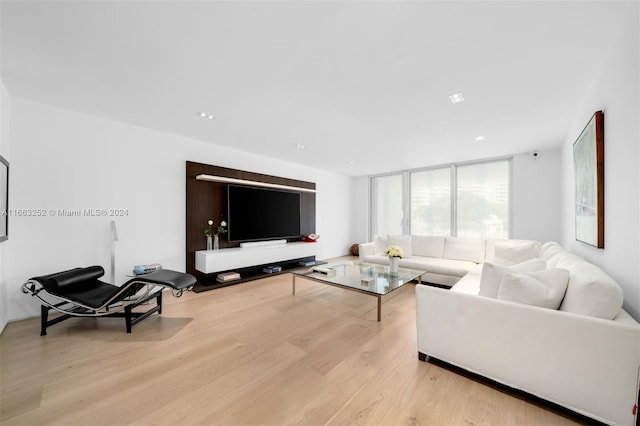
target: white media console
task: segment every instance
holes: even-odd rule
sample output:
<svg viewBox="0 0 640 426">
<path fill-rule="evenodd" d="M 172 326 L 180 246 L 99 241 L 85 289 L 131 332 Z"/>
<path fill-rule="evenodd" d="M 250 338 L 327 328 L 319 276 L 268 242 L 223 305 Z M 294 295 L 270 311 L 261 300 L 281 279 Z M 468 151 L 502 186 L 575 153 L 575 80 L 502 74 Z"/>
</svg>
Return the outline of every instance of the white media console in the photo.
<svg viewBox="0 0 640 426">
<path fill-rule="evenodd" d="M 260 243 L 253 245 L 247 245 L 241 248 L 231 248 L 216 250 L 204 250 L 196 251 L 195 269 L 201 272 L 208 274 L 253 266 L 273 263 L 313 256 L 316 256 L 318 251 L 318 243 L 300 242 L 292 242 L 290 243 L 285 243 L 266 245 Z"/>
</svg>

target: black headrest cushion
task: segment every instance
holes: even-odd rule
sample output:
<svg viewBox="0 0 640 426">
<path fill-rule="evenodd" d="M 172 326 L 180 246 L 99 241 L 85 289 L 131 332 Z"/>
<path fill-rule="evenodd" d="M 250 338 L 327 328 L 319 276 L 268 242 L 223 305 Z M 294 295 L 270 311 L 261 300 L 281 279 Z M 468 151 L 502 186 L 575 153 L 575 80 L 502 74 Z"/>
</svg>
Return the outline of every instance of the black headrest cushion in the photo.
<svg viewBox="0 0 640 426">
<path fill-rule="evenodd" d="M 93 283 L 99 278 L 104 275 L 104 269 L 100 266 L 92 266 L 84 268 L 79 268 L 54 274 L 48 276 L 43 285 L 48 291 L 60 292 L 69 291 L 83 285 Z"/>
</svg>

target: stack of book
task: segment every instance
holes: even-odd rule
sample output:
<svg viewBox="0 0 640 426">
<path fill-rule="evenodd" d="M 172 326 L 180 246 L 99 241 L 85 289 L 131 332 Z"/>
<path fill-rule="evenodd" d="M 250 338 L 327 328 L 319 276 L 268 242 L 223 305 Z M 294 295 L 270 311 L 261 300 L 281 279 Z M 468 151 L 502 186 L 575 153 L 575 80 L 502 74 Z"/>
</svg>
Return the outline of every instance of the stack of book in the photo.
<svg viewBox="0 0 640 426">
<path fill-rule="evenodd" d="M 283 271 L 281 270 L 283 269 L 279 266 L 276 266 L 272 265 L 271 266 L 267 266 L 263 268 L 263 272 L 268 273 L 275 273 Z"/>
<path fill-rule="evenodd" d="M 336 276 L 336 270 L 330 267 L 320 266 L 315 266 L 311 268 L 312 272 L 328 277 L 332 277 Z"/>
<path fill-rule="evenodd" d="M 220 282 L 227 282 L 237 280 L 241 278 L 240 274 L 236 272 L 225 272 L 217 275 L 217 281 Z"/>
</svg>

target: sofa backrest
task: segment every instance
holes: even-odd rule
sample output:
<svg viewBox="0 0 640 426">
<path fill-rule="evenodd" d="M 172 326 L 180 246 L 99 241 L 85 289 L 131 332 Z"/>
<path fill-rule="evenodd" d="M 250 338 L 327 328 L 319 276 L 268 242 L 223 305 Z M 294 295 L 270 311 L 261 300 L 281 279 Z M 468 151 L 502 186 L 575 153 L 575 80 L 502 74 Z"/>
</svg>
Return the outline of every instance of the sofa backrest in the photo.
<svg viewBox="0 0 640 426">
<path fill-rule="evenodd" d="M 390 246 L 396 246 L 401 248 L 403 252 L 403 257 L 410 257 L 414 255 L 412 248 L 412 235 L 390 235 L 382 236 L 374 235 L 374 255 L 385 255 L 385 250 Z"/>
<path fill-rule="evenodd" d="M 482 263 L 485 259 L 485 240 L 451 237 L 408 235 L 388 235 L 386 236 L 374 236 L 374 254 L 379 255 L 384 255 L 384 250 L 390 245 L 396 245 L 401 247 L 405 253 L 405 257 L 417 256 L 469 261 L 477 263 Z"/>
<path fill-rule="evenodd" d="M 485 260 L 486 244 L 485 240 L 450 237 L 446 237 L 445 240 L 444 253 L 443 257 L 446 259 L 471 261 L 477 263 L 483 263 Z"/>
<path fill-rule="evenodd" d="M 488 239 L 486 242 L 486 254 L 485 261 L 488 262 L 501 264 L 507 266 L 517 264 L 533 258 L 538 258 L 540 253 L 541 246 L 540 242 L 533 240 L 503 239 Z"/>
<path fill-rule="evenodd" d="M 445 237 L 411 235 L 412 250 L 413 256 L 421 256 L 439 258 L 443 258 L 445 243 Z"/>
<path fill-rule="evenodd" d="M 496 246 L 507 250 L 515 256 L 520 255 L 525 257 L 521 259 L 512 259 L 514 264 L 533 257 L 537 257 L 540 250 L 540 242 L 528 240 L 491 240 L 451 237 L 411 235 L 387 235 L 379 236 L 373 237 L 375 255 L 383 255 L 386 248 L 390 245 L 396 245 L 402 247 L 406 257 L 417 256 L 469 261 L 477 263 L 482 263 L 486 261 L 493 262 L 496 256 Z"/>
<path fill-rule="evenodd" d="M 547 268 L 560 268 L 569 270 L 570 276 L 566 292 L 559 310 L 606 319 L 614 319 L 622 307 L 624 296 L 621 288 L 617 282 L 597 266 L 584 260 L 580 257 L 568 252 L 558 244 L 554 242 L 549 242 L 542 245 L 540 256 L 547 264 Z"/>
<path fill-rule="evenodd" d="M 377 235 L 374 235 L 373 239 L 374 245 L 374 250 L 373 254 L 378 255 L 383 255 L 385 250 L 388 246 L 387 241 L 387 236 L 385 235 L 381 236 Z"/>
</svg>

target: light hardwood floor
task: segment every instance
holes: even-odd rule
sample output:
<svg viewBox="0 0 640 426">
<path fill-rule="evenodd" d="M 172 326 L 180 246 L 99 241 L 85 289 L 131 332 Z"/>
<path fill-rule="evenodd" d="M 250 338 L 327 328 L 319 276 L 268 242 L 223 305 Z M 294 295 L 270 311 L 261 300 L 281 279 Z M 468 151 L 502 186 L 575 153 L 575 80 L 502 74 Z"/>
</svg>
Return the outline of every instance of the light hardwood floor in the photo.
<svg viewBox="0 0 640 426">
<path fill-rule="evenodd" d="M 86 425 L 119 424 L 148 425 L 207 425 L 224 424 L 247 425 L 329 425 L 352 424 L 391 425 L 555 425 L 575 424 L 574 420 L 434 364 L 417 360 L 414 285 L 407 285 L 383 299 L 382 322 L 376 322 L 376 298 L 301 279 L 296 281 L 296 295 L 291 295 L 291 275 L 287 274 L 198 294 L 187 294 L 177 300 L 166 294 L 162 316 L 154 315 L 134 327 L 132 335 L 124 332 L 124 319 L 72 319 L 50 328 L 46 337 L 40 337 L 38 318 L 10 323 L 0 338 L 1 421 L 2 425 Z"/>
</svg>

